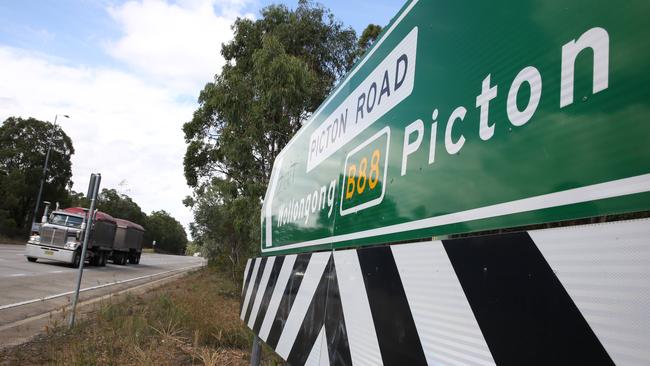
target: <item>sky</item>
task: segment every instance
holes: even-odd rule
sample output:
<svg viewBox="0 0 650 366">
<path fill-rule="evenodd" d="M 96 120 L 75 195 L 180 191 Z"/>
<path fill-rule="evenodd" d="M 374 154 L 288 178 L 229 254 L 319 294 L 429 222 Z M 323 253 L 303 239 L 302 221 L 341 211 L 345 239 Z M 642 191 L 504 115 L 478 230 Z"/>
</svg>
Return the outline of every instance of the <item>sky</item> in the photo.
<svg viewBox="0 0 650 366">
<path fill-rule="evenodd" d="M 224 62 L 219 53 L 221 44 L 232 39 L 231 25 L 239 17 L 258 18 L 263 7 L 280 2 L 294 9 L 298 1 L 242 0 L 142 0 L 120 1 L 98 0 L 26 0 L 0 2 L 0 122 L 12 116 L 57 122 L 72 139 L 75 150 L 72 160 L 73 190 L 86 193 L 90 173 L 102 173 L 102 188 L 115 189 L 131 197 L 147 213 L 163 209 L 176 218 L 187 228 L 192 219 L 192 212 L 182 204 L 182 199 L 191 193 L 183 174 L 183 158 L 186 147 L 181 129 L 198 106 L 196 100 L 203 86 L 219 73 Z M 405 0 L 321 0 L 321 4 L 330 9 L 337 18 L 360 33 L 370 23 L 386 25 L 402 6 Z"/>
</svg>

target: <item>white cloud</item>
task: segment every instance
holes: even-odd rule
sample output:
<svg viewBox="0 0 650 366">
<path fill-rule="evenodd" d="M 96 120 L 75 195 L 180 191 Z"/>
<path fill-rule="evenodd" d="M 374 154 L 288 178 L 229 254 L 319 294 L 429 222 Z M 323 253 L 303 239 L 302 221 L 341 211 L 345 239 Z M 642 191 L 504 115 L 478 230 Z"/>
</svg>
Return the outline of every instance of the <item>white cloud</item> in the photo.
<svg viewBox="0 0 650 366">
<path fill-rule="evenodd" d="M 129 65 L 135 70 L 145 74 L 157 81 L 173 87 L 185 93 L 194 93 L 223 66 L 224 61 L 220 54 L 221 44 L 228 41 L 232 38 L 231 24 L 248 1 L 242 0 L 211 1 L 207 0 L 188 0 L 173 4 L 158 0 L 146 0 L 142 1 L 130 1 L 118 7 L 109 7 L 109 13 L 121 27 L 125 35 L 117 41 L 109 42 L 106 47 L 111 55 Z M 221 10 L 219 16 L 215 9 Z"/>
<path fill-rule="evenodd" d="M 11 116 L 31 117 L 52 121 L 55 114 L 69 114 L 71 119 L 59 119 L 59 123 L 72 139 L 76 152 L 72 159 L 74 191 L 86 192 L 90 172 L 102 172 L 102 188 L 117 188 L 122 179 L 128 182 L 129 195 L 147 212 L 163 209 L 169 212 L 186 226 L 192 221 L 192 214 L 180 201 L 191 192 L 184 179 L 182 162 L 186 146 L 181 129 L 183 123 L 190 120 L 197 104 L 187 101 L 190 94 L 193 99 L 224 63 L 219 54 L 220 44 L 232 38 L 230 27 L 246 0 L 232 0 L 215 2 L 194 0 L 171 4 L 157 0 L 145 0 L 141 2 L 131 1 L 119 7 L 110 8 L 109 12 L 123 29 L 123 38 L 109 42 L 109 53 L 130 66 L 125 70 L 75 65 L 73 60 L 61 60 L 39 53 L 0 45 L 0 122 Z M 215 4 L 221 11 L 222 16 L 215 13 Z"/>
<path fill-rule="evenodd" d="M 182 198 L 190 192 L 184 181 L 182 162 L 185 147 L 181 130 L 182 123 L 190 118 L 195 105 L 176 103 L 174 94 L 148 85 L 138 78 L 123 72 L 107 69 L 77 68 L 49 62 L 10 48 L 0 47 L 0 84 L 3 88 L 0 92 L 0 121 L 10 116 L 34 117 L 43 120 L 53 121 L 55 114 L 70 114 L 70 119 L 59 118 L 58 122 L 72 139 L 76 152 L 72 159 L 74 190 L 86 192 L 89 174 L 93 172 L 102 172 L 102 188 L 117 188 L 118 183 L 125 179 L 129 182 L 130 194 L 146 211 L 166 209 L 186 225 L 192 220 L 191 212 L 181 204 Z"/>
</svg>

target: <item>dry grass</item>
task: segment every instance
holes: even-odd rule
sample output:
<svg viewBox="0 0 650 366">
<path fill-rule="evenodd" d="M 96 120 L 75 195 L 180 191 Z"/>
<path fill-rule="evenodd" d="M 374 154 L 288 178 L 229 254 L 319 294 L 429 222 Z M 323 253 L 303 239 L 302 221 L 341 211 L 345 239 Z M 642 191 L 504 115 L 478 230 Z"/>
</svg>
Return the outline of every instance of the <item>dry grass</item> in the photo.
<svg viewBox="0 0 650 366">
<path fill-rule="evenodd" d="M 215 269 L 207 268 L 141 296 L 128 296 L 119 303 L 103 303 L 71 332 L 62 326 L 54 325 L 49 328 L 47 335 L 24 345 L 0 351 L 0 364 L 112 365 L 248 365 L 252 334 L 239 320 L 239 288 Z M 268 365 L 280 364 L 280 360 L 264 349 L 263 364 Z"/>
</svg>

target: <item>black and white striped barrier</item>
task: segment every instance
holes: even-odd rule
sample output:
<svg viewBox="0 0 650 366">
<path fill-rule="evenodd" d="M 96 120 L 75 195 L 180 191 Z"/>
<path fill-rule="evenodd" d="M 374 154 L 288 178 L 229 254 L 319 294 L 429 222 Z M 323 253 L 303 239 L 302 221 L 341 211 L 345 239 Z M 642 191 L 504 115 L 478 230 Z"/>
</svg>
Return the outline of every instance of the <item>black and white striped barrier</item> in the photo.
<svg viewBox="0 0 650 366">
<path fill-rule="evenodd" d="M 357 249 L 249 259 L 243 284 L 241 318 L 261 339 L 292 365 L 614 365 L 650 365 L 650 219 L 559 228 L 488 236 Z"/>
</svg>

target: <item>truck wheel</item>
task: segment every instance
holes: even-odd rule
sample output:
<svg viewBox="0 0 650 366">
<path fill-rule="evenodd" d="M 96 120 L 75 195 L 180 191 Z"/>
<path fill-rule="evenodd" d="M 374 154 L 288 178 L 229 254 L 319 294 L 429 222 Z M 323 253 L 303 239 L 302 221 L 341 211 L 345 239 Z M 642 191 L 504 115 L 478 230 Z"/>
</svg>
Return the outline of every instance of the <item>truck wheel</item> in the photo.
<svg viewBox="0 0 650 366">
<path fill-rule="evenodd" d="M 37 258 L 33 257 L 27 257 L 27 260 L 30 262 L 36 262 L 37 260 Z"/>
<path fill-rule="evenodd" d="M 99 264 L 99 255 L 97 253 L 93 253 L 93 256 L 90 258 L 89 263 L 90 265 L 94 266 L 98 266 Z"/>
<path fill-rule="evenodd" d="M 125 265 L 126 263 L 126 258 L 125 254 L 120 252 L 117 256 L 117 260 L 116 264 L 121 265 Z"/>
<path fill-rule="evenodd" d="M 81 255 L 79 251 L 75 251 L 74 257 L 73 258 L 73 262 L 71 263 L 71 267 L 74 268 L 79 268 L 81 261 Z"/>
</svg>

